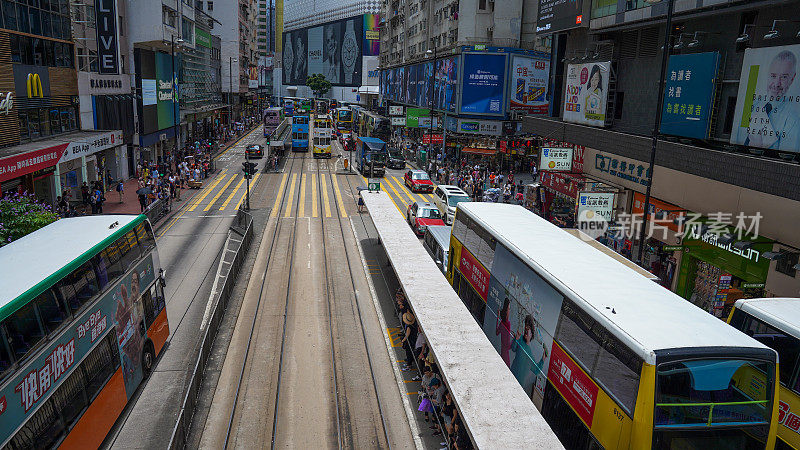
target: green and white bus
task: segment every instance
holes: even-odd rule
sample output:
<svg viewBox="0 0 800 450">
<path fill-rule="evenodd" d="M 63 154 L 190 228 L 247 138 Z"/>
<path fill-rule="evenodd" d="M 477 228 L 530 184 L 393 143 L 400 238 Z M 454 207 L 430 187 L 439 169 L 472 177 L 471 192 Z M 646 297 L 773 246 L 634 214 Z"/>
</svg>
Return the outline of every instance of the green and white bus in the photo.
<svg viewBox="0 0 800 450">
<path fill-rule="evenodd" d="M 98 448 L 141 382 L 152 368 L 169 335 L 163 277 L 151 224 L 144 215 L 99 215 L 86 217 L 61 219 L 0 249 L 0 415 L 0 448 L 18 449 L 37 448 Z"/>
</svg>

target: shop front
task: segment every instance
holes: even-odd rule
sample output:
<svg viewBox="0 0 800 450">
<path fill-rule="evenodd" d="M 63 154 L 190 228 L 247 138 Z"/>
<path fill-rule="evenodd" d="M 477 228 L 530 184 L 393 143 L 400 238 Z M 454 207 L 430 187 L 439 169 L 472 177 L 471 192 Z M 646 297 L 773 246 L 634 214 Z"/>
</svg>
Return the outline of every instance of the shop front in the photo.
<svg viewBox="0 0 800 450">
<path fill-rule="evenodd" d="M 543 192 L 543 199 L 541 203 L 541 213 L 546 219 L 559 226 L 565 228 L 573 228 L 575 224 L 576 205 L 576 201 L 578 193 L 585 185 L 586 179 L 583 175 L 557 172 L 542 172 L 540 181 Z"/>
<path fill-rule="evenodd" d="M 55 187 L 57 197 L 63 194 L 76 200 L 75 193 L 80 191 L 80 186 L 85 182 L 89 184 L 99 181 L 105 189 L 110 189 L 117 180 L 124 178 L 127 171 L 127 147 L 123 139 L 123 135 L 121 129 L 112 131 L 84 132 L 74 134 L 55 168 L 55 176 L 58 181 Z"/>
<path fill-rule="evenodd" d="M 0 150 L 0 193 L 5 196 L 11 193 L 33 193 L 39 201 L 51 204 L 55 202 L 56 197 L 53 178 L 54 167 L 63 153 L 68 144 L 48 141 L 41 146 L 37 145 L 25 144 Z"/>
<path fill-rule="evenodd" d="M 772 249 L 773 241 L 762 236 L 744 235 L 740 237 L 733 228 L 719 227 L 708 221 L 694 223 L 687 223 L 682 245 L 682 254 L 676 289 L 676 293 L 717 317 L 725 318 L 736 300 L 743 298 L 762 297 L 771 261 L 763 255 Z"/>
<path fill-rule="evenodd" d="M 680 216 L 686 215 L 686 211 L 675 205 L 651 197 L 649 204 L 649 210 L 646 228 L 646 235 L 642 266 L 658 277 L 660 284 L 668 289 L 672 290 L 676 279 L 675 275 L 682 256 Z M 634 191 L 631 207 L 631 216 L 639 220 L 644 214 L 645 195 Z M 638 255 L 638 235 L 633 235 L 636 229 L 629 227 L 627 235 L 631 238 L 629 242 L 635 242 L 631 250 Z"/>
</svg>

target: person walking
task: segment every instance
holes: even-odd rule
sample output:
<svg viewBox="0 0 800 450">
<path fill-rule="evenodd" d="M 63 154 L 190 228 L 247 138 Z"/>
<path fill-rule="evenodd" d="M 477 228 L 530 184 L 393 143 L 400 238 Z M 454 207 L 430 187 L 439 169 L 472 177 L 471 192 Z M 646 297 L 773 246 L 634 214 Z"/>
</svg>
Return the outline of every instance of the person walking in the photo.
<svg viewBox="0 0 800 450">
<path fill-rule="evenodd" d="M 118 180 L 118 182 L 116 188 L 119 198 L 119 203 L 123 203 L 124 199 L 124 184 L 122 180 Z"/>
</svg>

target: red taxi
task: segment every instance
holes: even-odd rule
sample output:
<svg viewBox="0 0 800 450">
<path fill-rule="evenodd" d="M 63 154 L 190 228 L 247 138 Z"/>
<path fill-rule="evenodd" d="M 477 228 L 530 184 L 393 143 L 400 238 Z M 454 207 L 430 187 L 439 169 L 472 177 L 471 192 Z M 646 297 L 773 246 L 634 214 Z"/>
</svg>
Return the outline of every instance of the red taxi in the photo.
<svg viewBox="0 0 800 450">
<path fill-rule="evenodd" d="M 421 170 L 408 170 L 404 176 L 404 184 L 413 192 L 433 192 L 434 186 L 427 173 Z"/>
<path fill-rule="evenodd" d="M 415 202 L 407 206 L 407 220 L 416 234 L 420 236 L 423 236 L 428 226 L 435 225 L 444 225 L 441 215 L 438 209 L 433 203 L 427 202 Z"/>
</svg>

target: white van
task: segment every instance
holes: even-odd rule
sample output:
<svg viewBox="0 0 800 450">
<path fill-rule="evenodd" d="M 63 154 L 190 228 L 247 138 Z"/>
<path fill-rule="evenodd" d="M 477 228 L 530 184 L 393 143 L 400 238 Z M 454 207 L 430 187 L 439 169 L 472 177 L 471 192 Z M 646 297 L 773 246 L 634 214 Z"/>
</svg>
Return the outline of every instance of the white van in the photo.
<svg viewBox="0 0 800 450">
<path fill-rule="evenodd" d="M 423 241 L 423 245 L 442 272 L 446 275 L 451 232 L 452 226 L 432 225 L 427 227 Z"/>
<path fill-rule="evenodd" d="M 446 224 L 452 225 L 456 209 L 456 205 L 461 202 L 472 200 L 463 190 L 456 186 L 452 185 L 438 185 L 434 190 L 433 197 L 434 203 L 439 210 Z"/>
</svg>

